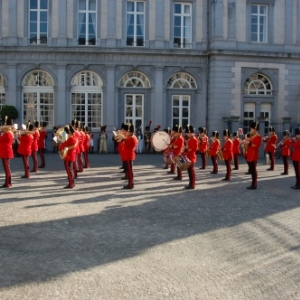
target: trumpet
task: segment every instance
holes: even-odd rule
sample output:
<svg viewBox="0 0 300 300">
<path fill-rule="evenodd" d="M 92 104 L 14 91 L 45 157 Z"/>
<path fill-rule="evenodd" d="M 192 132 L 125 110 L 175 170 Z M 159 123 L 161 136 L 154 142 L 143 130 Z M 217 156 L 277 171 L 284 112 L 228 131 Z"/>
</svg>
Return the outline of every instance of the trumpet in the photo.
<svg viewBox="0 0 300 300">
<path fill-rule="evenodd" d="M 121 142 L 124 138 L 125 140 L 125 137 L 122 133 L 122 132 L 118 130 L 119 131 L 112 131 L 114 135 L 114 139 L 118 142 Z"/>
<path fill-rule="evenodd" d="M 277 149 L 278 147 L 282 147 L 284 144 L 284 140 L 283 140 L 277 144 L 275 148 Z"/>
<path fill-rule="evenodd" d="M 205 153 L 206 158 L 210 158 L 211 156 L 210 151 L 211 150 L 207 149 L 206 148 Z"/>
</svg>

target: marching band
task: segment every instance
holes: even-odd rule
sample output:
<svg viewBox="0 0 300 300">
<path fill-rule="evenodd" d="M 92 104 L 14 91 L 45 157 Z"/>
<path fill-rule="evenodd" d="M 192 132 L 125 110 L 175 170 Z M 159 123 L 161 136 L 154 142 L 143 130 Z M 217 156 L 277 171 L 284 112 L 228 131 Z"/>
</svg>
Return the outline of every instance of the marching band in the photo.
<svg viewBox="0 0 300 300">
<path fill-rule="evenodd" d="M 258 174 L 257 169 L 257 163 L 262 142 L 266 142 L 265 152 L 270 156 L 270 167 L 267 171 L 273 171 L 275 167 L 275 150 L 280 147 L 284 170 L 280 175 L 288 175 L 289 167 L 289 160 L 291 156 L 296 179 L 293 189 L 300 189 L 300 128 L 295 128 L 295 137 L 290 138 L 290 133 L 287 129 L 282 133 L 283 137 L 282 141 L 278 144 L 274 127 L 269 127 L 269 136 L 262 138 L 259 132 L 259 122 L 253 122 L 250 126 L 250 132 L 245 135 L 243 140 L 238 136 L 242 134 L 238 131 L 232 133 L 227 129 L 223 131 L 223 146 L 219 138 L 219 131 L 213 131 L 210 141 L 205 127 L 198 127 L 199 135 L 195 135 L 195 130 L 192 125 L 188 125 L 184 128 L 178 125 L 173 126 L 172 130 L 159 131 L 159 127 L 151 136 L 150 125 L 145 127 L 146 131 L 141 139 L 141 128 L 136 128 L 139 135 L 135 134 L 134 125 L 127 123 L 123 123 L 121 129 L 113 132 L 119 155 L 122 162 L 125 175 L 122 179 L 128 181 L 127 185 L 123 186 L 123 189 L 134 189 L 133 161 L 135 160 L 139 142 L 144 139 L 146 153 L 150 152 L 150 144 L 156 152 L 162 151 L 166 164 L 164 169 L 168 169 L 171 164 L 170 174 L 178 174 L 173 179 L 182 181 L 183 173 L 186 169 L 190 183 L 183 188 L 188 189 L 195 189 L 196 183 L 195 165 L 197 160 L 197 153 L 200 154 L 202 165 L 199 169 L 205 170 L 207 166 L 207 158 L 211 158 L 213 169 L 211 174 L 218 174 L 218 160 L 224 161 L 226 168 L 225 181 L 231 181 L 232 163 L 234 166 L 233 170 L 239 170 L 239 154 L 242 152 L 248 165 L 248 172 L 251 176 L 251 185 L 247 187 L 248 191 L 257 189 Z M 38 168 L 46 168 L 44 152 L 47 135 L 46 127 L 47 123 L 34 121 L 32 125 L 29 121 L 23 130 L 17 130 L 12 120 L 6 117 L 4 122 L 0 129 L 0 156 L 5 174 L 5 181 L 1 188 L 12 188 L 10 161 L 14 156 L 13 147 L 16 133 L 18 148 L 18 152 L 22 157 L 24 169 L 24 175 L 20 178 L 30 178 L 30 172 L 38 172 Z M 53 140 L 58 146 L 59 154 L 64 163 L 69 183 L 64 187 L 70 189 L 75 187 L 75 181 L 79 172 L 83 172 L 83 168 L 89 168 L 90 134 L 90 129 L 77 120 L 73 120 L 71 124 L 58 129 L 55 133 Z M 31 155 L 33 162 L 33 170 L 29 169 L 29 159 Z M 40 165 L 38 165 L 37 152 L 40 157 Z"/>
</svg>

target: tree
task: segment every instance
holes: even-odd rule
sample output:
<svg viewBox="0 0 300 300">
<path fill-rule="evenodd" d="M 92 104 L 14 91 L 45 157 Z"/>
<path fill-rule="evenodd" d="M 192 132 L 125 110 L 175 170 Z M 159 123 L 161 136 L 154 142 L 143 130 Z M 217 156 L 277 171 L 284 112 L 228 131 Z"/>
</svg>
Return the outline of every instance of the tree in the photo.
<svg viewBox="0 0 300 300">
<path fill-rule="evenodd" d="M 0 113 L 2 120 L 4 120 L 6 116 L 11 119 L 13 119 L 13 120 L 18 118 L 18 112 L 16 108 L 14 106 L 10 105 L 4 105 L 2 108 L 2 109 Z"/>
</svg>

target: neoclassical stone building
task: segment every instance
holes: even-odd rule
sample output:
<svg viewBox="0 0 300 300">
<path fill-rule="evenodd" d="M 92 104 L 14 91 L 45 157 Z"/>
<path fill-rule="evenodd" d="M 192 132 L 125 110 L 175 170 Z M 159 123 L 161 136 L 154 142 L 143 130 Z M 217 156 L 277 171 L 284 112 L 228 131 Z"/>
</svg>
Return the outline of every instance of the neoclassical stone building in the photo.
<svg viewBox="0 0 300 300">
<path fill-rule="evenodd" d="M 292 128 L 300 123 L 300 0 L 90 0 L 0 0 L 0 106 L 7 104 L 16 106 L 19 112 L 19 123 L 25 123 L 29 120 L 43 120 L 49 122 L 49 128 L 55 125 L 64 125 L 74 118 L 79 119 L 98 133 L 100 124 L 107 125 L 108 132 L 120 126 L 123 121 L 128 121 L 143 128 L 152 120 L 152 126 L 170 127 L 174 124 L 201 126 L 207 126 L 209 131 L 242 128 L 247 131 L 252 120 L 260 120 L 263 132 L 270 123 L 279 130 Z"/>
</svg>

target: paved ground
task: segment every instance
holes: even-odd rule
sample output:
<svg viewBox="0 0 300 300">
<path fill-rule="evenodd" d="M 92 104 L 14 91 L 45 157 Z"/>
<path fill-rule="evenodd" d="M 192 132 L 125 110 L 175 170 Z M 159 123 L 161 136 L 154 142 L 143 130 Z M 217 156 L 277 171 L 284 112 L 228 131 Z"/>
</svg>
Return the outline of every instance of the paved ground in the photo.
<svg viewBox="0 0 300 300">
<path fill-rule="evenodd" d="M 187 173 L 182 182 L 175 181 L 162 169 L 163 161 L 161 155 L 139 155 L 134 165 L 136 178 L 134 190 L 121 190 L 124 183 L 121 179 L 119 156 L 112 154 L 90 154 L 91 168 L 81 173 L 74 190 L 65 190 L 66 178 L 62 163 L 57 154 L 46 154 L 47 167 L 27 180 L 18 178 L 23 175 L 20 158 L 15 158 L 11 163 L 13 171 L 13 189 L 1 189 L 0 200 L 0 300 L 43 299 L 247 299 L 300 299 L 300 192 L 290 188 L 295 182 L 293 169 L 290 176 L 281 176 L 282 162 L 278 159 L 276 172 L 267 172 L 262 160 L 259 166 L 259 189 L 254 191 L 245 190 L 250 181 L 244 162 L 239 171 L 235 171 L 229 184 L 221 180 L 224 176 L 225 167 L 221 163 L 219 175 L 210 175 L 211 167 L 206 170 L 197 170 L 197 189 L 189 191 L 182 189 L 187 183 Z M 1 167 L 0 180 L 3 180 L 3 171 Z"/>
</svg>

